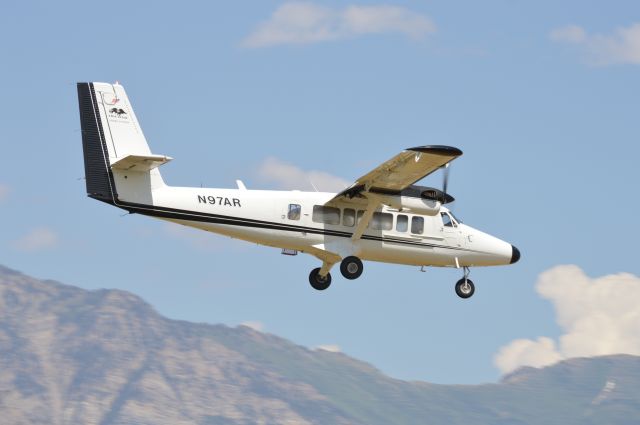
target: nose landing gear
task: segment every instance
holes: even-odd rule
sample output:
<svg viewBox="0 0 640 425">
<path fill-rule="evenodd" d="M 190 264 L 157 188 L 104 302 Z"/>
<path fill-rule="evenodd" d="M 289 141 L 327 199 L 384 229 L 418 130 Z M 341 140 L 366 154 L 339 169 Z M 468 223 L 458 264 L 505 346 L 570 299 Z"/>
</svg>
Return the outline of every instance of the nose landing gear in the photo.
<svg viewBox="0 0 640 425">
<path fill-rule="evenodd" d="M 475 291 L 475 287 L 472 281 L 467 277 L 470 273 L 469 267 L 464 266 L 464 277 L 458 281 L 455 285 L 455 291 L 457 295 L 461 298 L 465 299 L 469 298 L 473 295 Z"/>
</svg>

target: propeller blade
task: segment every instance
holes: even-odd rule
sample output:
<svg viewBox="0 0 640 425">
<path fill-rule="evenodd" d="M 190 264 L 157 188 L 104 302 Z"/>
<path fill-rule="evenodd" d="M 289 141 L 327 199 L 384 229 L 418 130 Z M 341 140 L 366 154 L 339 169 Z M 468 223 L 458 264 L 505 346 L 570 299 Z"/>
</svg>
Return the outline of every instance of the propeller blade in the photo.
<svg viewBox="0 0 640 425">
<path fill-rule="evenodd" d="M 443 175 L 443 188 L 442 190 L 444 194 L 444 199 L 450 198 L 451 200 L 448 202 L 443 202 L 449 204 L 448 206 L 450 210 L 452 210 L 455 199 L 449 195 L 447 194 L 450 171 L 450 163 L 448 163 L 444 166 Z"/>
<path fill-rule="evenodd" d="M 443 177 L 443 187 L 442 191 L 446 194 L 447 192 L 449 176 L 449 163 L 447 163 L 444 168 Z"/>
</svg>

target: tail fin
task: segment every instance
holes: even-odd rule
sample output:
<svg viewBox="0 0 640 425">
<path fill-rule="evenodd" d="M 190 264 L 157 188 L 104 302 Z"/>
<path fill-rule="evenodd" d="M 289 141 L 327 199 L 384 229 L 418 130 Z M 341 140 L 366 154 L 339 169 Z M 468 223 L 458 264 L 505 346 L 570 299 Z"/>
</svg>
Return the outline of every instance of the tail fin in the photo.
<svg viewBox="0 0 640 425">
<path fill-rule="evenodd" d="M 118 200 L 138 202 L 149 202 L 152 190 L 165 185 L 156 167 L 170 161 L 169 157 L 152 154 L 124 89 L 120 84 L 90 83 L 77 83 L 85 167 L 87 195 L 93 198 L 117 205 Z"/>
</svg>

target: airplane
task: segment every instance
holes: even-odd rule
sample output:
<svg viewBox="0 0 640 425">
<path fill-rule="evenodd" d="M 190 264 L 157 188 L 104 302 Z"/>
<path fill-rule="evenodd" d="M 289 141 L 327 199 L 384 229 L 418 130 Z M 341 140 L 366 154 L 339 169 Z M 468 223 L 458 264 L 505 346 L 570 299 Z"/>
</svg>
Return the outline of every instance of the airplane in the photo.
<svg viewBox="0 0 640 425">
<path fill-rule="evenodd" d="M 79 82 L 77 86 L 82 136 L 87 196 L 128 211 L 267 246 L 281 248 L 283 254 L 295 255 L 300 252 L 315 256 L 322 264 L 310 272 L 309 284 L 320 292 L 332 285 L 331 268 L 338 263 L 341 274 L 348 280 L 358 279 L 364 271 L 363 260 L 418 266 L 452 267 L 463 270 L 463 277 L 455 283 L 455 293 L 464 300 L 474 294 L 475 286 L 469 277 L 470 267 L 509 265 L 520 260 L 520 251 L 513 245 L 463 223 L 445 206 L 454 200 L 446 191 L 446 179 L 442 190 L 415 185 L 417 181 L 443 168 L 447 171 L 450 163 L 463 154 L 455 147 L 436 145 L 415 147 L 404 150 L 361 177 L 339 193 L 292 191 L 250 190 L 239 180 L 235 189 L 166 186 L 158 168 L 173 159 L 169 156 L 152 154 L 124 88 L 120 83 Z"/>
</svg>

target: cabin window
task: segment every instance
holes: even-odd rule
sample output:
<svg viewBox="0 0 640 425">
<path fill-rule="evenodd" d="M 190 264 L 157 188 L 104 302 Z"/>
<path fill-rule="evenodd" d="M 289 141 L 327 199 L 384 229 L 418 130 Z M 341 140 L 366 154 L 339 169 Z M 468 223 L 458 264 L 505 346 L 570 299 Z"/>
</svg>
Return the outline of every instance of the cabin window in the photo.
<svg viewBox="0 0 640 425">
<path fill-rule="evenodd" d="M 301 215 L 301 205 L 297 204 L 289 204 L 288 212 L 286 217 L 290 220 L 299 220 Z"/>
<path fill-rule="evenodd" d="M 458 227 L 453 222 L 451 218 L 447 213 L 443 212 L 442 211 L 441 215 L 443 222 L 443 226 L 448 227 Z"/>
<path fill-rule="evenodd" d="M 362 210 L 358 210 L 357 213 L 356 223 L 358 223 L 359 224 L 364 214 L 364 211 Z M 368 228 L 368 225 L 367 226 Z"/>
<path fill-rule="evenodd" d="M 313 209 L 312 218 L 313 222 L 320 223 L 336 225 L 340 225 L 340 209 L 337 208 L 318 205 L 314 205 Z"/>
<path fill-rule="evenodd" d="M 407 232 L 408 228 L 408 216 L 404 215 L 397 215 L 396 227 L 396 231 L 401 232 Z"/>
<path fill-rule="evenodd" d="M 415 234 L 423 234 L 424 230 L 424 217 L 415 216 L 413 218 L 412 216 L 411 228 L 411 232 Z"/>
<path fill-rule="evenodd" d="M 393 214 L 387 213 L 375 212 L 372 217 L 370 224 L 372 229 L 379 230 L 391 230 L 393 226 Z"/>
<path fill-rule="evenodd" d="M 345 226 L 349 227 L 353 227 L 355 225 L 356 215 L 356 211 L 353 209 L 347 208 L 343 210 L 342 224 Z"/>
</svg>

